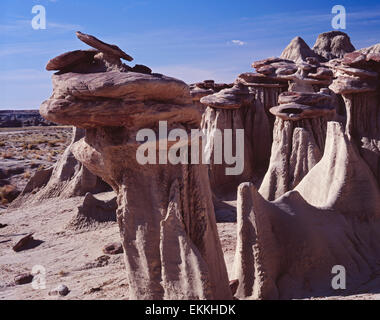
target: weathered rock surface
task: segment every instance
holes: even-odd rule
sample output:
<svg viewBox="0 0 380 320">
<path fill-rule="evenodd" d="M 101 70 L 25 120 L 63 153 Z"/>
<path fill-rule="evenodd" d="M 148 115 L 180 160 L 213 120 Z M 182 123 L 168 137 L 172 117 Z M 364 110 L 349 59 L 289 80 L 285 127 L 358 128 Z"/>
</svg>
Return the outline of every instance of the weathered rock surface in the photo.
<svg viewBox="0 0 380 320">
<path fill-rule="evenodd" d="M 17 252 L 28 249 L 31 247 L 35 240 L 33 237 L 33 233 L 31 233 L 23 237 L 14 245 L 12 249 L 16 252 Z"/>
<path fill-rule="evenodd" d="M 380 43 L 378 43 L 374 45 L 366 48 L 359 49 L 358 51 L 359 51 L 364 54 L 375 53 L 380 53 Z"/>
<path fill-rule="evenodd" d="M 279 94 L 287 89 L 289 81 L 298 70 L 296 64 L 292 61 L 279 58 L 271 58 L 255 62 L 251 65 L 262 73 L 244 73 L 239 75 L 232 88 L 224 89 L 217 93 L 203 97 L 200 102 L 207 107 L 203 115 L 201 126 L 208 139 L 208 144 L 206 148 L 206 153 L 211 155 L 212 160 L 215 154 L 214 143 L 220 131 L 223 135 L 226 130 L 232 130 L 232 137 L 236 137 L 238 129 L 244 129 L 244 168 L 242 174 L 226 176 L 226 168 L 231 167 L 226 162 L 211 163 L 209 172 L 212 189 L 217 197 L 223 197 L 227 194 L 234 194 L 238 185 L 245 181 L 251 181 L 259 185 L 268 167 L 271 148 L 273 127 L 275 117 L 269 112 L 270 108 L 276 105 Z M 232 144 L 232 149 L 237 151 L 238 144 L 234 138 Z"/>
<path fill-rule="evenodd" d="M 380 60 L 378 46 L 355 51 L 347 35 L 334 31 L 319 36 L 313 50 L 300 38 L 294 39 L 280 58 L 273 57 L 252 63 L 257 73 L 249 72 L 239 75 L 233 85 L 216 84 L 210 80 L 188 86 L 183 81 L 152 73 L 149 68 L 136 65 L 134 69 L 120 62 L 123 54 L 118 47 L 110 46 L 91 36 L 84 38 L 99 51 L 89 60 L 71 63 L 68 55 L 54 61 L 63 63 L 53 78 L 53 96 L 41 105 L 41 113 L 48 119 L 86 129 L 86 134 L 71 145 L 71 153 L 95 175 L 102 177 L 116 191 L 118 208 L 116 214 L 123 245 L 112 243 L 104 248 L 104 254 L 124 251 L 130 299 L 229 299 L 235 296 L 240 299 L 295 299 L 336 294 L 331 285 L 332 268 L 337 265 L 345 266 L 347 278 L 347 294 L 356 292 L 375 275 L 380 259 L 380 109 L 379 84 Z M 155 146 L 149 156 L 157 159 L 168 153 L 165 145 L 192 146 L 194 140 L 169 139 L 159 134 L 158 121 L 167 121 L 167 130 L 182 129 L 187 139 L 192 129 L 201 127 L 207 138 L 206 153 L 212 157 L 217 130 L 230 129 L 234 136 L 238 129 L 244 129 L 244 171 L 237 176 L 226 176 L 227 163 L 204 165 L 182 163 L 160 164 L 141 164 L 136 157 L 141 147 Z M 237 224 L 237 241 L 234 270 L 229 282 L 216 226 L 213 199 L 223 216 L 221 203 L 232 194 L 238 189 Z M 111 206 L 88 193 L 73 222 L 74 226 L 90 227 L 104 221 Z M 142 128 L 159 137 L 159 143 L 153 138 L 142 141 L 136 138 Z M 101 256 L 94 265 L 103 267 L 109 263 L 111 256 Z M 45 181 L 53 174 L 45 171 L 37 180 Z M 187 151 L 184 158 L 190 159 L 195 150 Z M 237 141 L 233 140 L 233 151 L 237 146 Z"/>
<path fill-rule="evenodd" d="M 183 118 L 189 119 L 195 123 L 199 121 L 201 114 L 195 106 L 182 111 L 180 105 L 191 104 L 191 98 L 188 86 L 183 82 L 179 80 L 160 75 L 150 75 L 132 72 L 111 71 L 107 72 L 85 74 L 67 73 L 60 75 L 53 75 L 54 95 L 40 106 L 40 112 L 45 118 L 53 119 L 62 124 L 72 124 L 78 127 L 89 128 L 100 126 L 122 126 L 126 125 L 145 126 L 151 125 L 161 120 L 179 121 Z M 87 117 L 89 112 L 92 117 Z M 117 111 L 117 117 L 114 116 Z"/>
<path fill-rule="evenodd" d="M 329 32 L 323 33 L 319 35 L 313 47 L 313 51 L 319 55 L 323 61 L 327 61 L 332 59 L 341 58 L 347 53 L 354 51 L 355 49 L 350 40 L 350 37 L 346 33 L 339 31 L 331 31 Z"/>
<path fill-rule="evenodd" d="M 207 138 L 208 143 L 205 149 L 205 153 L 210 155 L 210 159 L 215 159 L 215 147 L 221 133 L 223 142 L 226 138 L 225 133 L 230 130 L 232 139 L 232 149 L 234 153 L 241 144 L 236 141 L 237 137 L 237 131 L 240 129 L 244 130 L 244 165 L 243 172 L 237 175 L 226 175 L 226 169 L 232 166 L 224 161 L 218 162 L 211 160 L 209 171 L 211 186 L 217 198 L 227 194 L 234 194 L 237 187 L 242 181 L 260 181 L 267 167 L 272 137 L 273 123 L 271 117 L 273 117 L 269 112 L 269 108 L 276 104 L 278 95 L 284 90 L 280 87 L 251 86 L 252 83 L 245 81 L 249 76 L 243 73 L 236 81 L 234 87 L 222 90 L 219 92 L 205 97 L 201 99 L 201 103 L 207 106 L 202 119 L 201 127 Z M 257 139 L 258 135 L 261 139 Z"/>
<path fill-rule="evenodd" d="M 336 265 L 342 265 L 346 268 L 347 282 L 347 293 L 355 291 L 370 278 L 380 253 L 378 244 L 379 232 L 380 196 L 378 187 L 370 171 L 346 136 L 342 125 L 335 122 L 329 122 L 326 145 L 323 158 L 308 174 L 293 191 L 288 192 L 274 202 L 265 201 L 252 184 L 242 184 L 238 191 L 238 239 L 235 263 L 235 278 L 239 279 L 240 284 L 237 293 L 238 298 L 280 299 L 301 298 L 333 294 L 331 283 L 331 270 Z"/>
<path fill-rule="evenodd" d="M 260 186 L 260 193 L 269 200 L 273 200 L 295 187 L 313 166 L 320 160 L 323 152 L 327 119 L 331 119 L 335 114 L 336 105 L 332 92 L 325 87 L 332 83 L 333 71 L 321 65 L 315 57 L 306 57 L 305 61 L 295 62 L 280 58 L 272 58 L 252 63 L 259 73 L 265 65 L 267 68 L 265 73 L 245 75 L 243 80 L 249 79 L 247 83 L 276 82 L 289 81 L 289 90 L 278 95 L 279 105 L 273 103 L 269 111 L 276 119 L 273 129 L 273 140 L 268 169 Z"/>
<path fill-rule="evenodd" d="M 117 254 L 122 254 L 123 252 L 123 248 L 121 243 L 120 242 L 116 242 L 107 245 L 103 248 L 103 252 L 106 254 L 114 255 Z"/>
<path fill-rule="evenodd" d="M 83 63 L 87 64 L 91 64 L 95 55 L 100 51 L 92 50 L 77 50 L 64 53 L 50 60 L 46 66 L 46 70 L 50 71 L 55 70 L 63 70 L 77 65 Z"/>
<path fill-rule="evenodd" d="M 105 223 L 116 222 L 116 211 L 117 207 L 116 196 L 114 192 L 110 192 L 105 199 L 100 200 L 90 193 L 86 193 L 84 200 L 82 205 L 77 208 L 77 215 L 68 223 L 68 228 L 77 230 L 84 229 L 92 229 L 97 228 Z"/>
<path fill-rule="evenodd" d="M 96 49 L 108 55 L 114 56 L 120 58 L 122 58 L 128 61 L 132 61 L 133 59 L 132 57 L 127 54 L 118 47 L 115 45 L 108 44 L 100 40 L 93 36 L 86 34 L 82 33 L 78 31 L 79 32 L 76 32 L 77 37 L 83 42 Z"/>
<path fill-rule="evenodd" d="M 326 124 L 326 120 L 321 118 L 302 119 L 297 121 L 285 120 L 277 118 L 275 124 L 273 141 L 269 167 L 261 184 L 259 191 L 262 196 L 269 200 L 274 200 L 288 191 L 293 189 L 318 162 L 322 156 L 324 147 Z"/>
<path fill-rule="evenodd" d="M 50 291 L 49 290 L 49 295 L 52 296 L 65 296 L 69 294 L 70 292 L 69 288 L 66 285 L 62 284 L 58 286 Z"/>
<path fill-rule="evenodd" d="M 216 83 L 215 84 L 214 80 L 205 80 L 205 81 L 197 83 L 191 84 L 189 85 L 190 89 L 191 96 L 194 104 L 195 104 L 201 108 L 201 109 L 203 113 L 204 108 L 203 104 L 199 101 L 204 97 L 220 91 L 224 89 L 232 88 L 234 84 Z"/>
<path fill-rule="evenodd" d="M 249 104 L 252 102 L 253 98 L 248 89 L 248 88 L 241 84 L 237 84 L 231 88 L 224 89 L 217 93 L 203 97 L 200 101 L 203 104 L 209 106 L 213 108 L 230 109 L 239 109 L 241 106 Z"/>
<path fill-rule="evenodd" d="M 14 281 L 16 285 L 22 285 L 30 283 L 33 281 L 33 275 L 29 273 L 24 273 L 15 277 Z"/>
<path fill-rule="evenodd" d="M 334 294 L 331 284 L 331 273 L 334 266 L 343 265 L 349 275 L 347 282 L 348 293 L 357 290 L 372 277 L 380 256 L 378 241 L 380 232 L 379 147 L 379 84 L 378 78 L 380 57 L 376 52 L 376 47 L 355 51 L 346 35 L 334 32 L 320 36 L 314 49 L 325 60 L 330 60 L 327 64 L 320 63 L 314 58 L 306 58 L 304 62 L 294 63 L 298 71 L 293 73 L 290 62 L 272 58 L 254 64 L 261 76 L 253 75 L 251 79 L 270 78 L 261 82 L 272 81 L 277 73 L 276 63 L 288 64 L 283 69 L 290 82 L 289 91 L 279 95 L 279 106 L 271 108 L 271 112 L 277 117 L 274 128 L 274 138 L 269 168 L 259 191 L 252 184 L 246 183 L 239 186 L 237 219 L 238 235 L 235 262 L 235 278 L 239 280 L 237 298 L 272 299 L 301 298 Z M 321 81 L 317 86 L 308 81 L 316 76 Z M 332 122 L 334 112 L 339 109 L 340 115 L 335 116 L 340 122 Z M 342 103 L 345 109 L 341 110 Z"/>
<path fill-rule="evenodd" d="M 301 37 L 295 37 L 284 50 L 281 55 L 280 58 L 291 60 L 295 62 L 299 62 L 306 61 L 306 58 L 311 57 L 319 58 L 318 57 L 318 56 L 306 43 Z"/>
<path fill-rule="evenodd" d="M 360 155 L 356 146 L 346 133 L 342 124 L 335 122 L 329 122 L 328 126 L 327 137 L 324 154 L 321 160 L 308 174 L 295 189 L 299 192 L 308 203 L 316 207 L 323 208 L 331 208 L 342 213 L 345 217 L 349 217 L 361 221 L 371 221 L 372 217 L 378 219 L 380 215 L 380 198 L 379 187 L 373 174 L 368 166 Z"/>
<path fill-rule="evenodd" d="M 380 117 L 380 79 L 379 75 L 380 71 L 380 54 L 376 53 L 363 53 L 359 51 L 345 55 L 343 59 L 334 62 L 331 67 L 334 71 L 336 77 L 330 87 L 336 94 L 342 95 L 345 105 L 347 118 L 346 125 L 346 134 L 355 142 L 359 149 L 361 155 L 371 169 L 380 185 L 380 131 L 379 127 Z"/>
<path fill-rule="evenodd" d="M 110 187 L 98 177 L 94 175 L 86 168 L 82 164 L 76 160 L 72 152 L 72 148 L 74 143 L 82 138 L 85 134 L 84 129 L 74 128 L 72 142 L 67 148 L 64 153 L 53 168 L 44 169 L 36 172 L 29 181 L 21 193 L 11 206 L 14 208 L 21 206 L 26 202 L 36 202 L 55 197 L 68 198 L 75 196 L 85 195 L 88 192 L 97 193 L 110 190 Z"/>
<path fill-rule="evenodd" d="M 107 59 L 108 67 L 106 71 L 86 74 L 71 72 L 53 76 L 53 96 L 41 106 L 41 113 L 48 119 L 54 119 L 59 123 L 68 123 L 87 129 L 85 137 L 73 145 L 73 153 L 87 168 L 110 184 L 117 194 L 118 200 L 117 218 L 122 238 L 128 279 L 129 299 L 231 299 L 231 294 L 223 255 L 217 232 L 207 169 L 206 165 L 172 164 L 140 164 L 136 158 L 137 150 L 143 144 L 136 140 L 139 129 L 148 128 L 158 136 L 158 121 L 167 120 L 167 129 L 184 129 L 188 136 L 190 129 L 199 127 L 201 113 L 192 102 L 189 88 L 184 82 L 157 74 L 150 75 L 126 71 L 115 61 Z M 168 152 L 161 144 L 167 141 L 167 137 L 160 137 L 160 144 L 154 147 L 154 156 Z M 150 140 L 143 146 L 149 146 Z"/>
</svg>

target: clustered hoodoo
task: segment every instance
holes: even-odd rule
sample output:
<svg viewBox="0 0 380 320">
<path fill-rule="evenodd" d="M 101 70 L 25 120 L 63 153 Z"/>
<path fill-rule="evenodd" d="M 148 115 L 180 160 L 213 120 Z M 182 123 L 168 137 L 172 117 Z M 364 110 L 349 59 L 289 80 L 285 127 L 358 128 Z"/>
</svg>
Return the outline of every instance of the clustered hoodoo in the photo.
<svg viewBox="0 0 380 320">
<path fill-rule="evenodd" d="M 154 73 L 144 65 L 128 66 L 120 60 L 133 61 L 131 57 L 116 46 L 107 44 L 94 37 L 78 32 L 78 38 L 95 49 L 68 52 L 48 61 L 47 70 L 59 70 L 53 76 L 53 95 L 41 105 L 40 112 L 48 120 L 85 129 L 85 133 L 73 141 L 70 151 L 80 163 L 92 186 L 99 185 L 92 175 L 105 181 L 117 194 L 117 219 L 121 232 L 131 299 L 231 299 L 232 295 L 215 220 L 213 201 L 237 197 L 237 244 L 234 265 L 233 294 L 240 299 L 288 299 L 334 294 L 331 284 L 331 270 L 334 265 L 344 265 L 348 279 L 347 287 L 354 292 L 374 274 L 380 258 L 380 45 L 355 51 L 347 34 L 334 31 L 320 35 L 312 50 L 300 37 L 294 38 L 279 58 L 271 58 L 252 63 L 257 73 L 250 72 L 239 75 L 233 84 L 217 84 L 210 80 L 188 86 L 182 81 Z M 167 120 L 169 129 L 180 128 L 189 133 L 192 128 L 202 128 L 211 139 L 217 129 L 245 129 L 244 172 L 237 176 L 226 176 L 224 168 L 229 164 L 191 165 L 186 164 L 140 165 L 135 156 L 139 144 L 135 138 L 139 128 L 152 128 L 156 133 L 159 120 Z M 37 185 L 43 189 L 49 186 L 50 173 Z"/>
</svg>

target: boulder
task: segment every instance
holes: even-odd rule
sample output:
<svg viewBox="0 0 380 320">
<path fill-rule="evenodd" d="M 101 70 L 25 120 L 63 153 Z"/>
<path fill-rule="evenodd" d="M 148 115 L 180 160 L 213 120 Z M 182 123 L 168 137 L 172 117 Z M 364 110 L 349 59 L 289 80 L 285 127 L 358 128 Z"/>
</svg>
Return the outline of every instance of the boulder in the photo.
<svg viewBox="0 0 380 320">
<path fill-rule="evenodd" d="M 123 248 L 121 243 L 120 242 L 116 242 L 107 245 L 103 248 L 103 252 L 106 254 L 114 255 L 118 254 L 122 254 L 123 252 Z"/>
<path fill-rule="evenodd" d="M 49 296 L 64 296 L 68 295 L 70 291 L 68 287 L 66 285 L 62 284 L 58 286 L 50 291 L 48 292 Z"/>
<path fill-rule="evenodd" d="M 152 70 L 148 67 L 144 65 L 138 64 L 137 64 L 129 71 L 140 73 L 147 74 L 151 74 L 152 72 Z"/>
<path fill-rule="evenodd" d="M 321 60 L 326 61 L 337 58 L 342 58 L 346 53 L 353 52 L 355 49 L 350 40 L 350 37 L 346 33 L 339 31 L 329 31 L 331 32 L 326 32 L 319 35 L 313 47 L 313 51 L 318 54 L 321 58 Z"/>
<path fill-rule="evenodd" d="M 33 275 L 29 273 L 22 273 L 24 274 L 20 274 L 15 277 L 14 281 L 16 285 L 22 285 L 30 283 L 33 281 Z"/>
<path fill-rule="evenodd" d="M 252 103 L 253 97 L 250 93 L 247 87 L 241 84 L 237 84 L 230 88 L 224 89 L 217 93 L 203 97 L 200 101 L 202 104 L 213 108 L 230 109 L 238 109 L 242 106 Z"/>
<path fill-rule="evenodd" d="M 14 245 L 12 249 L 16 252 L 18 252 L 24 250 L 29 249 L 29 248 L 34 241 L 33 234 L 34 233 L 31 233 L 23 237 Z"/>
</svg>

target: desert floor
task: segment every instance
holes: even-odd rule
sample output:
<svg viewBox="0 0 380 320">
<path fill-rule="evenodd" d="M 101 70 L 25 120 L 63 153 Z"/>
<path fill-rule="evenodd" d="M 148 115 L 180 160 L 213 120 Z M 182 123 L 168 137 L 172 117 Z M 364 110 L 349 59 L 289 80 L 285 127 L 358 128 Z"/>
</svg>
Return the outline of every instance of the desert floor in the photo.
<svg viewBox="0 0 380 320">
<path fill-rule="evenodd" d="M 76 208 L 83 202 L 83 196 L 65 200 L 51 199 L 35 206 L 6 211 L 0 214 L 0 223 L 8 225 L 0 230 L 0 299 L 56 299 L 57 297 L 48 295 L 49 291 L 61 284 L 67 285 L 71 292 L 64 299 L 126 299 L 126 284 L 124 264 L 122 254 L 105 256 L 101 249 L 107 244 L 120 241 L 117 223 L 104 224 L 96 229 L 76 231 L 68 227 L 69 222 L 76 214 Z M 232 265 L 236 239 L 236 223 L 219 223 L 218 225 L 226 261 L 228 266 Z M 14 277 L 19 274 L 30 272 L 35 265 L 42 265 L 46 271 L 46 289 L 34 290 L 31 284 L 19 285 L 14 285 Z M 11 247 L 21 238 L 29 233 L 34 233 L 33 237 L 41 242 L 37 247 L 15 253 Z M 109 194 L 98 194 L 96 198 L 109 197 Z"/>
<path fill-rule="evenodd" d="M 72 131 L 72 127 L 25 127 L 23 128 L 0 128 L 0 210 L 5 208 L 13 199 L 18 193 L 22 191 L 29 179 L 37 170 L 46 168 L 52 166 L 63 152 L 71 140 Z"/>
</svg>

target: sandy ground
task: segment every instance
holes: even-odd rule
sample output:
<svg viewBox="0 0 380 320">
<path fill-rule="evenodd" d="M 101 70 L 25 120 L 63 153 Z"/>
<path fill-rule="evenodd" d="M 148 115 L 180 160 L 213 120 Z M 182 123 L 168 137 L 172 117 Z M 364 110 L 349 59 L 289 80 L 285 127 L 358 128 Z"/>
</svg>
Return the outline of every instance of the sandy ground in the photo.
<svg viewBox="0 0 380 320">
<path fill-rule="evenodd" d="M 106 244 L 120 240 L 117 223 L 113 223 L 102 226 L 96 230 L 74 231 L 67 228 L 68 223 L 75 215 L 75 208 L 82 203 L 82 197 L 65 200 L 52 199 L 39 205 L 28 208 L 10 210 L 0 215 L 0 223 L 9 225 L 7 227 L 0 229 L 0 299 L 57 299 L 57 297 L 48 295 L 49 291 L 61 284 L 65 284 L 70 289 L 70 293 L 65 297 L 58 299 L 126 299 L 126 286 L 124 263 L 122 255 L 109 255 L 108 264 L 99 263 L 97 259 L 105 254 L 101 250 Z M 42 265 L 46 270 L 46 289 L 34 290 L 31 284 L 19 285 L 14 284 L 15 276 L 22 273 L 31 272 L 34 265 Z M 230 268 L 233 258 L 236 239 L 235 231 L 236 223 L 219 223 L 218 226 L 227 264 Z M 12 246 L 22 237 L 34 231 L 34 238 L 43 242 L 34 248 L 18 252 L 12 251 Z"/>
<path fill-rule="evenodd" d="M 103 266 L 95 260 L 103 254 L 102 249 L 106 244 L 119 240 L 118 226 L 114 223 L 93 231 L 73 231 L 65 228 L 75 214 L 75 208 L 81 204 L 83 198 L 79 197 L 61 201 L 52 199 L 27 210 L 21 209 L 6 212 L 0 216 L 1 223 L 9 225 L 4 228 L 0 229 L 0 299 L 52 299 L 57 297 L 50 297 L 47 293 L 61 283 L 67 285 L 71 291 L 65 299 L 100 299 L 104 298 L 119 299 L 125 299 L 125 277 L 122 255 L 111 255 L 107 265 Z M 34 290 L 30 284 L 20 285 L 14 285 L 14 277 L 18 274 L 31 271 L 34 265 L 42 265 L 46 270 L 46 289 Z M 16 253 L 12 249 L 12 245 L 18 241 L 21 237 L 34 231 L 34 239 L 44 241 L 37 247 Z"/>
<path fill-rule="evenodd" d="M 82 203 L 84 197 L 78 197 L 66 200 L 52 199 L 33 207 L 10 210 L 0 214 L 0 223 L 9 225 L 0 229 L 0 300 L 17 299 L 84 299 L 127 299 L 127 285 L 122 254 L 116 255 L 109 255 L 105 263 L 102 249 L 104 245 L 121 240 L 116 222 L 103 225 L 94 230 L 74 231 L 67 228 L 68 223 L 76 214 L 75 208 Z M 218 223 L 218 229 L 229 275 L 231 272 L 236 241 L 236 223 Z M 35 265 L 42 265 L 46 271 L 46 288 L 35 290 L 31 284 L 15 285 L 14 278 L 21 273 L 30 272 Z M 317 298 L 334 300 L 351 299 L 379 299 L 380 277 L 373 279 L 362 288 L 363 294 L 347 296 L 323 297 Z M 43 242 L 34 248 L 15 253 L 11 247 L 22 237 L 34 231 L 34 238 Z M 48 292 L 61 284 L 65 284 L 71 292 L 65 297 L 50 296 Z M 96 196 L 101 200 L 103 194 Z"/>
</svg>

